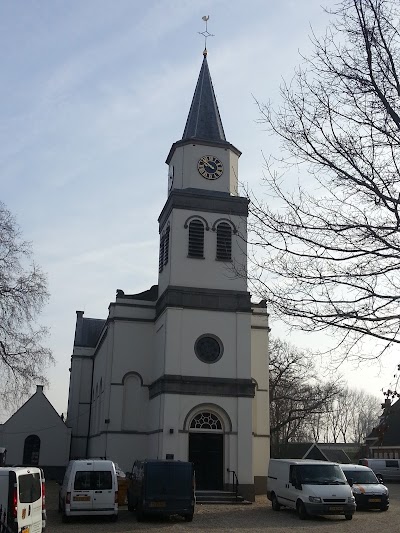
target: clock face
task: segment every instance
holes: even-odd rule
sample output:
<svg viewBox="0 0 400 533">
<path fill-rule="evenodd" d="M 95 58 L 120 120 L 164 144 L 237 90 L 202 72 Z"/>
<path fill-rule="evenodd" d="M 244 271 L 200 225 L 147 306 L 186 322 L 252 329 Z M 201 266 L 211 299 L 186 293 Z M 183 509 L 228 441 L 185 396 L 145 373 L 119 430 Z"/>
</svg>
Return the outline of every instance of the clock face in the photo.
<svg viewBox="0 0 400 533">
<path fill-rule="evenodd" d="M 210 155 L 207 155 L 200 158 L 197 165 L 200 175 L 207 179 L 213 180 L 218 178 L 222 175 L 223 171 L 223 166 L 220 160 L 214 156 Z"/>
</svg>

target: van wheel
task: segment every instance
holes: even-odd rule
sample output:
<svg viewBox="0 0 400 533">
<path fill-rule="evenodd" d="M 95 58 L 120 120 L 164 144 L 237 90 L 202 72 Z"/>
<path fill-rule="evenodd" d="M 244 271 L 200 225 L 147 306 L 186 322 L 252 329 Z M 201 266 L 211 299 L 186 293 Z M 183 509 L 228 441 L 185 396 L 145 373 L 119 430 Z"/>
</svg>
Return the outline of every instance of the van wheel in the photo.
<svg viewBox="0 0 400 533">
<path fill-rule="evenodd" d="M 352 520 L 353 516 L 352 514 L 346 514 L 345 517 L 346 520 Z"/>
<path fill-rule="evenodd" d="M 128 511 L 130 512 L 134 512 L 135 510 L 135 508 L 132 503 L 130 503 L 129 499 L 128 502 Z"/>
<path fill-rule="evenodd" d="M 110 516 L 111 523 L 112 522 L 116 522 L 118 519 L 118 515 L 116 514 L 114 514 Z"/>
<path fill-rule="evenodd" d="M 136 511 L 136 518 L 138 522 L 142 522 L 144 519 L 144 515 L 143 511 L 142 511 L 138 509 Z"/>
<path fill-rule="evenodd" d="M 62 522 L 65 523 L 69 523 L 70 521 L 70 517 L 65 514 L 65 511 L 62 515 Z"/>
<path fill-rule="evenodd" d="M 301 520 L 306 520 L 308 517 L 308 515 L 305 507 L 303 502 L 301 501 L 299 501 L 296 506 L 298 515 Z"/>
<path fill-rule="evenodd" d="M 281 507 L 280 504 L 279 504 L 276 496 L 274 492 L 272 495 L 271 503 L 272 501 L 272 509 L 275 511 L 279 511 Z"/>
<path fill-rule="evenodd" d="M 59 497 L 58 504 L 58 513 L 61 513 L 62 511 L 61 499 Z"/>
<path fill-rule="evenodd" d="M 193 521 L 193 513 L 188 514 L 184 515 L 184 518 L 186 522 L 190 522 Z"/>
<path fill-rule="evenodd" d="M 381 511 L 383 512 L 388 510 L 389 508 L 389 506 L 384 506 L 380 508 L 380 512 Z"/>
</svg>

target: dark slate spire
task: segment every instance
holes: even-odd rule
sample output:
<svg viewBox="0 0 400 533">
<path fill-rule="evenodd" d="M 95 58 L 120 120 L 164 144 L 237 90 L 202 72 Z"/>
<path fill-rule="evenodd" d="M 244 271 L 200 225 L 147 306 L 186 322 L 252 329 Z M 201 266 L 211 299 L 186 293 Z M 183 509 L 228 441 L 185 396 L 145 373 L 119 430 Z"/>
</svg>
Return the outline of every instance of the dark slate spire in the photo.
<svg viewBox="0 0 400 533">
<path fill-rule="evenodd" d="M 224 131 L 214 91 L 206 57 L 206 53 L 204 53 L 204 57 L 191 106 L 183 135 L 182 140 L 196 139 L 208 141 L 221 142 L 226 142 Z"/>
</svg>

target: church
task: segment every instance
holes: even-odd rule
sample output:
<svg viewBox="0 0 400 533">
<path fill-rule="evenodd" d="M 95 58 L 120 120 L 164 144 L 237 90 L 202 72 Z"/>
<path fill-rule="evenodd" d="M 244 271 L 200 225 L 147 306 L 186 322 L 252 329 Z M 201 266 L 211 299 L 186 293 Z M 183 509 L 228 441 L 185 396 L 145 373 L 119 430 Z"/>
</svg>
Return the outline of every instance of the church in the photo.
<svg viewBox="0 0 400 533">
<path fill-rule="evenodd" d="M 252 303 L 247 287 L 247 233 L 248 199 L 238 194 L 238 162 L 241 152 L 226 139 L 204 50 L 201 68 L 182 138 L 173 144 L 166 159 L 168 167 L 168 194 L 159 216 L 159 248 L 158 283 L 146 291 L 136 294 L 126 294 L 119 289 L 105 319 L 87 318 L 82 311 L 77 311 L 74 345 L 71 360 L 67 424 L 71 431 L 71 458 L 106 457 L 115 461 L 124 471 L 131 470 L 134 460 L 147 458 L 192 461 L 195 465 L 197 490 L 226 490 L 236 475 L 240 494 L 248 500 L 254 500 L 255 494 L 265 493 L 269 450 L 268 316 L 265 302 Z"/>
</svg>

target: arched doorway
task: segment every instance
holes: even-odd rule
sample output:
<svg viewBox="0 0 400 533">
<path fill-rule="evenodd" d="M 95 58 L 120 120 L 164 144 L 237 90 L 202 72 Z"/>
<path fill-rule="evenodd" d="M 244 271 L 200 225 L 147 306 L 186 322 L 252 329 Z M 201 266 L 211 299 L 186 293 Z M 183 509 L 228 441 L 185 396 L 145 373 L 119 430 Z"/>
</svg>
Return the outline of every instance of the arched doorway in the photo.
<svg viewBox="0 0 400 533">
<path fill-rule="evenodd" d="M 224 435 L 222 422 L 218 416 L 211 411 L 204 410 L 195 415 L 192 419 L 189 426 L 189 461 L 194 462 L 196 477 L 196 488 L 199 490 L 223 490 L 224 481 L 223 470 L 224 458 L 223 454 L 224 446 Z"/>
<path fill-rule="evenodd" d="M 24 446 L 23 457 L 23 464 L 28 465 L 35 466 L 39 464 L 40 446 L 40 438 L 36 435 L 29 435 L 25 440 Z"/>
</svg>

